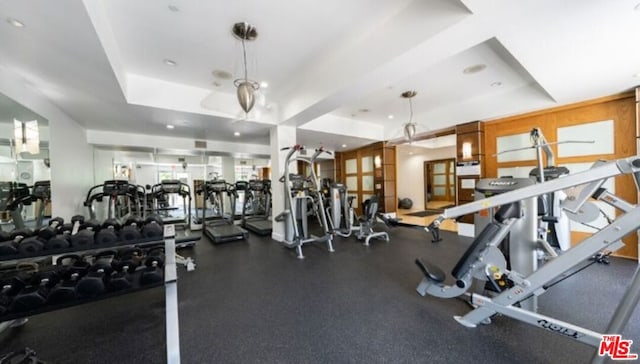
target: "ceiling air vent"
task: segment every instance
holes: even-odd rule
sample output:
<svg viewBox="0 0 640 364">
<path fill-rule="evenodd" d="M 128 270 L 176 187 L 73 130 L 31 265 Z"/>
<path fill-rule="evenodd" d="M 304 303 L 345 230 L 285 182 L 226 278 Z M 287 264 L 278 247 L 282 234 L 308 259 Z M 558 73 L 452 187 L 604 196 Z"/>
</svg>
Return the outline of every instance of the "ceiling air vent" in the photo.
<svg viewBox="0 0 640 364">
<path fill-rule="evenodd" d="M 196 140 L 195 143 L 195 148 L 207 149 L 207 142 L 205 141 L 200 141 Z"/>
<path fill-rule="evenodd" d="M 299 151 L 300 155 L 307 155 L 307 151 L 306 149 L 302 149 Z"/>
</svg>

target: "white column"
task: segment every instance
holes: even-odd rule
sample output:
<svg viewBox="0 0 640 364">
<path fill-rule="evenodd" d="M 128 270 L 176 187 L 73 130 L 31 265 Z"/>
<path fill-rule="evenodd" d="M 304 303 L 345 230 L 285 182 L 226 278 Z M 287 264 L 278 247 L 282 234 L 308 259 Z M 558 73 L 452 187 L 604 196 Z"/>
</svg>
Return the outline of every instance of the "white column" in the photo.
<svg viewBox="0 0 640 364">
<path fill-rule="evenodd" d="M 279 149 L 286 147 L 290 147 L 296 144 L 296 130 L 295 126 L 278 125 L 271 128 L 270 133 L 271 176 L 272 184 L 272 216 L 274 217 L 281 213 L 284 209 L 284 185 L 278 180 L 283 176 L 285 159 L 287 152 Z M 272 226 L 272 239 L 279 241 L 284 241 L 284 222 L 276 222 L 274 218 Z"/>
<path fill-rule="evenodd" d="M 231 183 L 235 183 L 235 159 L 232 157 L 221 157 L 222 163 L 222 177 L 226 182 Z"/>
</svg>

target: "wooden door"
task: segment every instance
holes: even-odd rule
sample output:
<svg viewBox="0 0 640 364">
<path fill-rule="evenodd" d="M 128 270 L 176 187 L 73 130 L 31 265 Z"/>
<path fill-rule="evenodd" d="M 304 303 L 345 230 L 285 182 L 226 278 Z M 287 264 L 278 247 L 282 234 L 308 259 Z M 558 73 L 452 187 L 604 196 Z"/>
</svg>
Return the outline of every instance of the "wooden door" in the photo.
<svg viewBox="0 0 640 364">
<path fill-rule="evenodd" d="M 427 161 L 424 164 L 424 169 L 425 179 L 427 186 L 425 186 L 425 208 L 428 201 L 448 201 L 455 202 L 456 198 L 455 171 L 455 159 L 443 159 L 445 160 Z"/>
</svg>

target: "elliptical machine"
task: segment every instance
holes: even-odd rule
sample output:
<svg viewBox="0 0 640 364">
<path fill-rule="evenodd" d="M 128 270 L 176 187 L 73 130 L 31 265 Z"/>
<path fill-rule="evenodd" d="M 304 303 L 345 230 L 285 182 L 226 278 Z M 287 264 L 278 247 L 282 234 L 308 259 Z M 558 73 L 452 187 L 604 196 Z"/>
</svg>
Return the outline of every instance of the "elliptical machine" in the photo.
<svg viewBox="0 0 640 364">
<path fill-rule="evenodd" d="M 314 164 L 319 155 L 323 153 L 331 154 L 322 147 L 318 148 L 310 158 L 306 158 L 299 156 L 294 158 L 294 153 L 304 150 L 304 146 L 297 144 L 292 147 L 285 147 L 280 150 L 289 150 L 284 163 L 284 175 L 279 181 L 284 183 L 285 210 L 276 217 L 276 221 L 285 221 L 285 235 L 283 243 L 287 248 L 297 248 L 297 258 L 304 259 L 302 248 L 304 244 L 316 242 L 326 242 L 329 253 L 334 251 L 332 244 L 333 236 L 329 229 L 323 202 L 320 196 L 316 199 L 311 195 L 310 187 L 314 189 L 316 193 L 320 194 L 320 185 L 315 173 Z M 308 201 L 318 204 L 317 212 L 323 235 L 317 236 L 310 234 L 308 227 Z M 309 165 L 311 170 L 308 181 L 310 185 L 305 185 L 305 176 L 298 174 L 290 174 L 290 163 L 300 161 Z"/>
</svg>

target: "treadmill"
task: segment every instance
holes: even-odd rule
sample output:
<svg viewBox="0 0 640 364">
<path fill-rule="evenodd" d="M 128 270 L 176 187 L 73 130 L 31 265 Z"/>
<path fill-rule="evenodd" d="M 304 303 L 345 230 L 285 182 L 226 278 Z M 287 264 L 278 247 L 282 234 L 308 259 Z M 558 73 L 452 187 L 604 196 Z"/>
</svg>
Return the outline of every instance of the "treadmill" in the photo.
<svg viewBox="0 0 640 364">
<path fill-rule="evenodd" d="M 44 222 L 45 212 L 47 206 L 51 201 L 51 190 L 50 181 L 46 180 L 47 181 L 36 181 L 33 186 L 32 191 L 32 200 L 35 202 L 39 202 L 38 209 L 35 214 L 36 214 L 36 228 L 44 226 Z"/>
<path fill-rule="evenodd" d="M 189 185 L 178 180 L 163 180 L 158 184 L 152 186 L 151 193 L 153 197 L 153 204 L 155 212 L 160 214 L 164 224 L 174 224 L 183 227 L 191 227 L 191 191 Z M 162 207 L 162 201 L 168 201 L 167 197 L 172 194 L 175 194 L 182 198 L 183 206 L 183 216 L 171 216 L 168 211 L 172 209 L 171 207 Z"/>
<path fill-rule="evenodd" d="M 97 217 L 94 202 L 104 202 L 105 197 L 107 200 L 107 207 L 106 218 L 122 218 L 126 216 L 133 215 L 143 217 L 142 206 L 143 193 L 144 189 L 140 186 L 134 185 L 125 180 L 107 180 L 102 184 L 94 186 L 88 191 L 84 204 L 88 208 L 90 219 L 96 219 Z"/>
<path fill-rule="evenodd" d="M 31 205 L 32 201 L 32 197 L 28 186 L 24 183 L 4 181 L 0 183 L 0 221 L 11 221 L 13 225 L 13 229 L 22 229 L 26 227 L 22 216 L 22 211 L 25 206 Z"/>
<path fill-rule="evenodd" d="M 270 220 L 271 202 L 270 180 L 251 180 L 248 184 L 248 193 L 245 194 L 245 202 L 242 211 L 242 226 L 248 230 L 260 236 L 269 236 L 272 232 L 272 221 Z M 250 207 L 251 215 L 246 213 Z"/>
<path fill-rule="evenodd" d="M 234 224 L 235 199 L 236 198 L 234 185 L 229 184 L 224 180 L 206 181 L 203 185 L 203 218 L 202 218 L 204 234 L 215 244 L 244 240 L 249 236 L 248 231 Z M 216 216 L 207 217 L 207 201 L 216 205 L 218 211 Z M 224 211 L 224 194 L 229 197 L 231 204 L 231 215 L 226 215 Z"/>
</svg>

